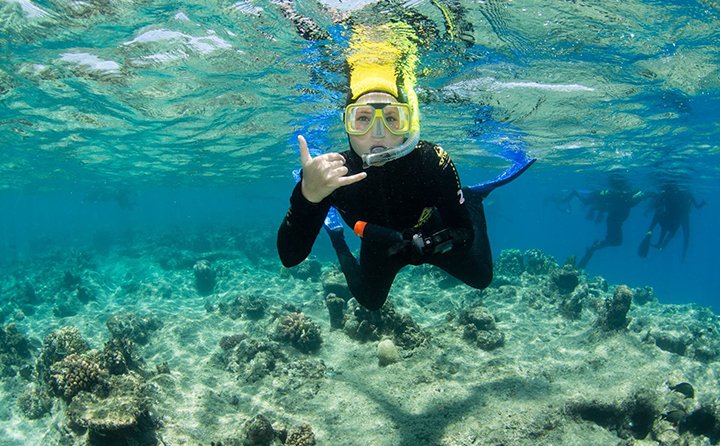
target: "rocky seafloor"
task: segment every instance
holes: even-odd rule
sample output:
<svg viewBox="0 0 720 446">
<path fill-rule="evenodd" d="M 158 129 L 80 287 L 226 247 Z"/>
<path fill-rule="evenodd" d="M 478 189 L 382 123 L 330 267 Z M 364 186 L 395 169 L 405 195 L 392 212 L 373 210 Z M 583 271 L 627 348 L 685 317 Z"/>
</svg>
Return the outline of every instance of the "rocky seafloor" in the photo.
<svg viewBox="0 0 720 446">
<path fill-rule="evenodd" d="M 486 291 L 471 290 L 433 267 L 408 267 L 397 277 L 387 305 L 377 313 L 364 310 L 352 300 L 334 263 L 310 259 L 289 271 L 278 266 L 271 233 L 247 233 L 239 240 L 235 231 L 220 230 L 136 235 L 79 249 L 60 249 L 5 265 L 0 283 L 0 445 L 355 445 L 359 446 L 582 445 L 711 445 L 720 442 L 720 318 L 705 307 L 661 304 L 652 288 L 611 284 L 576 269 L 571 261 L 562 265 L 538 251 L 507 250 L 496 256 L 495 279 Z"/>
</svg>

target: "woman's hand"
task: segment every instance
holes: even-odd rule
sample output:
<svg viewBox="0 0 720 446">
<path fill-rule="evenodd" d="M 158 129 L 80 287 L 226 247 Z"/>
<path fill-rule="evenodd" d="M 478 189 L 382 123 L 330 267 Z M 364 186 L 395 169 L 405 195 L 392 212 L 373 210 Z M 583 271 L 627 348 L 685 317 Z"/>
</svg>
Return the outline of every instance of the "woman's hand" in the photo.
<svg viewBox="0 0 720 446">
<path fill-rule="evenodd" d="M 345 158 L 338 153 L 327 153 L 312 158 L 308 149 L 307 143 L 303 136 L 298 136 L 298 140 L 303 174 L 302 179 L 301 190 L 304 197 L 309 201 L 314 203 L 318 203 L 338 188 L 344 186 L 355 183 L 362 180 L 367 177 L 367 173 L 363 172 L 349 176 L 345 176 L 348 172 L 345 162 Z"/>
</svg>

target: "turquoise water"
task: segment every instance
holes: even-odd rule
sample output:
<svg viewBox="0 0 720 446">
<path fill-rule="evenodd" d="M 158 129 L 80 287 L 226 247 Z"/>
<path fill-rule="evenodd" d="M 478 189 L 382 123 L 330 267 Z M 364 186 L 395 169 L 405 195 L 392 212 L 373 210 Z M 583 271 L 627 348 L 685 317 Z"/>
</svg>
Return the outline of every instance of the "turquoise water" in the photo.
<svg viewBox="0 0 720 446">
<path fill-rule="evenodd" d="M 121 2 L 112 4 L 8 1 L 1 3 L 0 124 L 2 151 L 0 198 L 4 208 L 0 248 L 5 261 L 33 254 L 33 246 L 80 241 L 96 231 L 112 232 L 147 226 L 240 221 L 274 228 L 283 214 L 292 182 L 290 171 L 298 165 L 294 134 L 308 128 L 313 117 L 328 112 L 323 150 L 346 148 L 336 112 L 342 100 L 342 45 L 346 30 L 332 26 L 336 16 L 351 14 L 369 22 L 394 18 L 402 8 L 425 15 L 435 33 L 422 49 L 418 88 L 422 101 L 423 137 L 442 144 L 454 158 L 466 185 L 490 179 L 509 164 L 499 156 L 506 149 L 521 149 L 540 160 L 523 179 L 495 195 L 488 207 L 494 249 L 539 247 L 562 261 L 602 236 L 603 226 L 581 218 L 585 211 L 577 206 L 570 214 L 548 204 L 548 199 L 570 189 L 604 187 L 604 170 L 623 165 L 637 187 L 656 191 L 663 175 L 678 177 L 707 207 L 691 213 L 691 241 L 686 261 L 679 260 L 680 234 L 664 251 L 640 260 L 633 254 L 651 217 L 645 203 L 635 208 L 625 227 L 625 245 L 598 252 L 588 271 L 637 286 L 652 284 L 663 301 L 715 304 L 720 288 L 713 266 L 720 239 L 716 230 L 718 178 L 719 12 L 716 2 L 627 2 L 597 5 L 591 2 L 489 1 L 464 5 L 475 43 L 471 47 L 448 37 L 438 8 L 426 1 L 388 7 L 378 16 L 359 10 L 364 2 L 327 3 L 340 9 L 331 13 L 311 1 L 296 2 L 295 8 L 336 34 L 334 39 L 313 44 L 300 38 L 275 4 L 259 2 Z M 135 206 L 115 207 L 113 194 L 127 195 Z"/>
<path fill-rule="evenodd" d="M 681 232 L 662 250 L 641 258 L 636 253 L 653 215 L 648 200 L 635 207 L 624 225 L 623 245 L 598 251 L 584 270 L 583 282 L 621 284 L 637 289 L 650 286 L 661 304 L 696 304 L 720 313 L 720 277 L 717 273 L 720 230 L 720 4 L 712 0 L 671 2 L 640 0 L 606 2 L 543 0 L 461 2 L 472 43 L 450 34 L 438 3 L 427 0 L 395 2 L 297 0 L 291 4 L 298 13 L 313 18 L 329 38 L 311 42 L 299 36 L 279 2 L 260 0 L 192 2 L 0 0 L 0 327 L 16 324 L 39 348 L 45 336 L 66 325 L 77 326 L 96 349 L 107 340 L 105 320 L 119 310 L 163 317 L 167 326 L 142 352 L 146 372 L 168 361 L 176 381 L 153 375 L 154 406 L 169 418 L 154 428 L 177 444 L 225 439 L 224 426 L 237 424 L 264 409 L 277 420 L 298 424 L 306 414 L 325 444 L 365 444 L 338 440 L 338 435 L 382 435 L 355 425 L 353 392 L 365 388 L 350 381 L 366 375 L 402 389 L 448 380 L 449 394 L 479 403 L 465 394 L 476 382 L 458 380 L 457 369 L 475 378 L 517 380 L 528 393 L 552 394 L 537 407 L 563 406 L 579 386 L 607 384 L 590 376 L 552 382 L 563 370 L 590 370 L 600 360 L 621 371 L 634 370 L 610 352 L 636 348 L 635 344 L 590 349 L 574 369 L 566 368 L 586 345 L 574 345 L 576 333 L 587 328 L 596 308 L 587 302 L 581 325 L 538 313 L 553 308 L 554 302 L 537 304 L 540 285 L 523 282 L 516 301 L 494 285 L 484 297 L 509 337 L 509 347 L 497 355 L 468 353 L 461 339 L 442 358 L 421 352 L 397 375 L 377 377 L 374 352 L 348 353 L 359 347 L 321 320 L 326 338 L 321 351 L 324 401 L 332 405 L 338 388 L 347 396 L 333 410 L 300 408 L 262 402 L 270 385 L 243 394 L 227 371 L 203 366 L 224 335 L 242 330 L 257 334 L 268 328 L 219 317 L 217 307 L 241 291 L 265 297 L 277 309 L 301 308 L 316 318 L 327 317 L 319 284 L 292 279 L 275 254 L 275 233 L 286 211 L 299 161 L 295 136 L 304 134 L 313 150 L 346 150 L 340 118 L 344 97 L 343 55 L 349 31 L 342 23 L 346 17 L 371 25 L 413 16 L 422 26 L 417 89 L 421 102 L 422 138 L 441 144 L 453 158 L 465 186 L 490 180 L 510 165 L 509 152 L 538 159 L 523 177 L 494 192 L 485 203 L 491 244 L 497 260 L 504 250 L 540 250 L 561 264 L 581 258 L 587 246 L 604 236 L 604 222 L 590 219 L 580 202 L 561 202 L 572 189 L 605 189 L 609 172 L 622 171 L 635 187 L 654 194 L 669 178 L 707 205 L 691 211 L 689 248 L 683 260 Z M 476 296 L 465 286 L 438 291 L 432 270 L 407 268 L 389 298 L 443 340 L 446 311 Z M 438 433 L 447 428 L 458 439 L 467 425 L 443 423 L 413 406 L 392 422 L 379 385 L 366 399 L 384 408 L 374 421 L 404 438 L 374 445 L 483 445 L 481 427 L 455 443 Z M 0 411 L 0 444 L 75 444 L 53 429 L 50 415 L 33 422 L 5 404 Z M 702 309 L 682 310 L 635 307 L 636 334 L 656 323 L 667 330 L 717 333 L 717 319 Z M 662 364 L 646 363 L 650 387 L 666 380 L 718 383 L 717 356 L 696 365 L 686 354 L 678 366 L 660 346 Z M 218 269 L 218 285 L 211 296 L 198 296 L 188 256 L 212 258 Z M 62 289 L 67 272 L 79 274 L 97 296 L 88 305 Z M 333 267 L 336 256 L 322 233 L 312 253 L 326 271 Z M 0 392 L 10 402 L 29 385 L 19 371 Z M 213 400 L 183 412 L 185 401 L 213 386 L 207 394 L 222 401 L 213 413 Z M 567 437 L 535 443 L 513 442 L 497 433 L 508 444 L 578 444 Z M 426 394 L 394 394 L 401 403 Z M 52 419 L 65 415 L 57 397 Z M 487 388 L 501 394 L 504 387 L 493 380 Z M 467 415 L 468 422 L 487 423 L 485 418 Z M 537 351 L 512 350 L 519 343 Z M 564 337 L 546 341 L 557 329 Z M 399 379 L 418 375 L 410 384 Z M 347 235 L 353 249 L 359 242 Z"/>
</svg>

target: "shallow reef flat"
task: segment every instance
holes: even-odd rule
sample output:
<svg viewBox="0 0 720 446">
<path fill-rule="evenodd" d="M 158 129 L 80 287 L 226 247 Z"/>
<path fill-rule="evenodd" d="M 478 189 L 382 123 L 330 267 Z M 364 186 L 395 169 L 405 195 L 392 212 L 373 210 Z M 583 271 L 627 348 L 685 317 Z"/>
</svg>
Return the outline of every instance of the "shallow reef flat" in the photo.
<svg viewBox="0 0 720 446">
<path fill-rule="evenodd" d="M 140 234 L 109 247 L 59 251 L 13 264 L 0 279 L 0 400 L 0 445 L 343 445 L 347 446 L 594 445 L 711 445 L 720 442 L 720 318 L 705 307 L 661 304 L 651 288 L 610 284 L 600 277 L 588 277 L 571 263 L 560 265 L 539 251 L 504 250 L 496 259 L 494 284 L 482 291 L 470 289 L 430 266 L 403 269 L 393 287 L 388 304 L 377 313 L 364 310 L 351 299 L 335 263 L 310 259 L 294 269 L 282 269 L 275 257 L 272 233 L 250 233 L 240 244 L 229 230 L 202 233 Z"/>
</svg>

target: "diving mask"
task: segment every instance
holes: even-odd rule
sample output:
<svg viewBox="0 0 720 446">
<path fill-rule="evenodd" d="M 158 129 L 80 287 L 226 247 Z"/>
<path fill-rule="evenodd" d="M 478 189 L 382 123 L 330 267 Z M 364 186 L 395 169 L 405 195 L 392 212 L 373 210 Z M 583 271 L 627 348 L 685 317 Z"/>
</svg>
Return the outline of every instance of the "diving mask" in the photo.
<svg viewBox="0 0 720 446">
<path fill-rule="evenodd" d="M 351 104 L 346 107 L 344 116 L 346 132 L 350 135 L 358 136 L 367 134 L 373 128 L 373 135 L 380 137 L 384 136 L 384 129 L 397 136 L 405 135 L 410 132 L 411 120 L 411 110 L 408 104 L 394 102 L 389 103 L 359 103 Z"/>
</svg>

